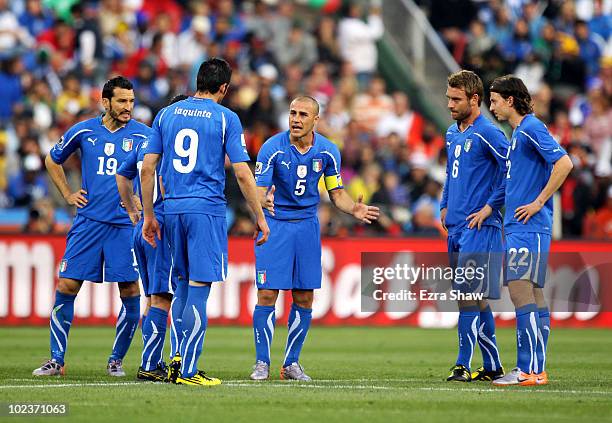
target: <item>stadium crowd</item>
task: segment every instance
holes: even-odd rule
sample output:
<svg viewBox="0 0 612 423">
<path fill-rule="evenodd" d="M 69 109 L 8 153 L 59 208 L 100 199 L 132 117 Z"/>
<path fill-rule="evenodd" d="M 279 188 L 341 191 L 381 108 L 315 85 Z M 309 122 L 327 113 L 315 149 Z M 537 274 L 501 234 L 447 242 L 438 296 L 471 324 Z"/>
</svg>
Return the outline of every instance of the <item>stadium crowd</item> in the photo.
<svg viewBox="0 0 612 423">
<path fill-rule="evenodd" d="M 70 125 L 100 113 L 101 86 L 110 76 L 122 74 L 134 82 L 137 104 L 132 117 L 148 124 L 174 95 L 194 92 L 195 74 L 203 58 L 222 55 L 234 67 L 231 90 L 224 103 L 241 117 L 250 155 L 254 159 L 262 143 L 274 133 L 287 129 L 288 101 L 300 92 L 313 96 L 322 105 L 318 131 L 337 143 L 342 153 L 342 174 L 347 191 L 355 198 L 363 193 L 364 201 L 382 207 L 379 222 L 368 228 L 354 223 L 323 201 L 319 213 L 323 235 L 443 236 L 439 218 L 439 200 L 445 177 L 446 162 L 443 133 L 411 107 L 406 93 L 388 92 L 384 80 L 376 74 L 376 43 L 385 31 L 378 6 L 364 7 L 359 2 L 318 10 L 288 1 L 177 0 L 151 1 L 0 0 L 0 157 L 0 208 L 22 207 L 31 210 L 24 231 L 49 232 L 67 229 L 54 223 L 54 210 L 66 206 L 45 173 L 43 158 Z M 575 170 L 562 189 L 563 236 L 605 238 L 612 237 L 612 190 L 610 186 L 612 146 L 612 55 L 610 48 L 612 26 L 608 1 L 595 1 L 589 15 L 579 14 L 581 1 L 549 2 L 545 9 L 537 2 L 516 0 L 498 1 L 451 0 L 458 7 L 448 7 L 445 0 L 420 1 L 429 10 L 431 21 L 461 65 L 478 73 L 488 85 L 495 76 L 512 72 L 524 79 L 533 94 L 536 111 L 571 154 Z M 240 235 L 252 232 L 252 222 L 234 177 L 227 178 L 228 221 L 231 234 Z M 80 164 L 77 156 L 65 163 L 69 182 L 75 190 L 80 184 Z"/>
</svg>

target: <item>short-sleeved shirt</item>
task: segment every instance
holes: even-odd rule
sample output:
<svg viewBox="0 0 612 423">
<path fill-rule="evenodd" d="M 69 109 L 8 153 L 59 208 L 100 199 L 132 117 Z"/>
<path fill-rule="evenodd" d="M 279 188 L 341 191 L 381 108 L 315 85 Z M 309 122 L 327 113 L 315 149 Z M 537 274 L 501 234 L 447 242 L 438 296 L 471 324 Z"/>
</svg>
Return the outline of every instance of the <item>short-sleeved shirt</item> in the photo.
<svg viewBox="0 0 612 423">
<path fill-rule="evenodd" d="M 506 193 L 505 197 L 506 209 L 504 221 L 505 233 L 524 232 L 552 233 L 552 221 L 553 209 L 552 198 L 547 201 L 543 208 L 526 223 L 518 222 L 514 216 L 516 208 L 533 202 L 541 192 L 549 180 L 554 163 L 567 154 L 557 141 L 552 137 L 543 123 L 533 115 L 529 114 L 525 116 L 521 122 L 514 130 L 510 144 L 506 178 Z"/>
<path fill-rule="evenodd" d="M 275 184 L 275 218 L 281 220 L 307 219 L 316 215 L 320 197 L 318 187 L 319 181 L 324 175 L 326 188 L 330 190 L 343 188 L 342 179 L 340 174 L 341 160 L 338 147 L 328 139 L 318 133 L 314 133 L 313 145 L 307 152 L 301 153 L 290 141 L 289 130 L 269 138 L 262 146 L 258 154 L 255 173 L 257 186 L 262 187 L 270 187 Z M 269 212 L 265 210 L 266 215 L 270 216 Z"/>
<path fill-rule="evenodd" d="M 247 151 L 241 124 L 238 117 L 234 112 L 210 99 L 190 97 L 162 109 L 157 115 L 153 123 L 153 134 L 148 143 L 146 153 L 162 154 L 161 173 L 165 191 L 164 206 L 164 214 L 196 213 L 217 216 L 225 216 L 226 202 L 224 193 L 225 185 L 225 155 L 233 163 L 250 161 Z"/>
<path fill-rule="evenodd" d="M 61 164 L 74 152 L 78 149 L 81 153 L 82 187 L 86 192 L 85 196 L 88 200 L 87 205 L 82 208 L 77 208 L 77 215 L 81 215 L 90 219 L 111 224 L 131 226 L 130 220 L 125 209 L 120 204 L 120 199 L 115 179 L 115 174 L 120 163 L 124 161 L 137 144 L 151 134 L 151 128 L 132 119 L 124 126 L 112 132 L 103 124 L 102 117 L 96 117 L 79 123 L 70 128 L 50 151 L 50 156 L 55 163 Z"/>
</svg>

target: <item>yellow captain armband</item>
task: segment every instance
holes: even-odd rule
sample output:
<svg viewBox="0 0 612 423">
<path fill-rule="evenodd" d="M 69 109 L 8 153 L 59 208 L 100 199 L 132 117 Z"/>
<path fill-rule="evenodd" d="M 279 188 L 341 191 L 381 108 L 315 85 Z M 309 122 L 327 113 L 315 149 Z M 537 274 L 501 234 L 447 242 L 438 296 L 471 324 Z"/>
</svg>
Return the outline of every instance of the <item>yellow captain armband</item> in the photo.
<svg viewBox="0 0 612 423">
<path fill-rule="evenodd" d="M 338 174 L 339 175 L 326 176 L 325 179 L 325 185 L 327 190 L 330 191 L 337 188 L 343 188 L 343 184 L 341 176 Z"/>
</svg>

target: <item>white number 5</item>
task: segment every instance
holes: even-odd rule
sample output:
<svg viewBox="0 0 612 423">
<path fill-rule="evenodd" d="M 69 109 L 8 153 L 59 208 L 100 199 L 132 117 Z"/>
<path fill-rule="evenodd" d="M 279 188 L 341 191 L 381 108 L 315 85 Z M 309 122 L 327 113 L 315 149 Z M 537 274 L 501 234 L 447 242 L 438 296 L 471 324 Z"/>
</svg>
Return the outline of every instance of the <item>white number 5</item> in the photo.
<svg viewBox="0 0 612 423">
<path fill-rule="evenodd" d="M 190 173 L 194 168 L 196 163 L 199 139 L 197 132 L 191 129 L 182 129 L 176 134 L 174 148 L 176 153 L 179 157 L 188 159 L 187 164 L 184 165 L 182 159 L 173 159 L 173 165 L 176 171 L 183 173 Z M 189 138 L 189 145 L 187 149 L 184 148 L 184 144 L 185 138 Z"/>
<path fill-rule="evenodd" d="M 295 195 L 300 196 L 304 194 L 306 188 L 305 185 L 306 180 L 303 179 L 299 179 L 296 184 L 296 185 L 294 193 Z"/>
</svg>

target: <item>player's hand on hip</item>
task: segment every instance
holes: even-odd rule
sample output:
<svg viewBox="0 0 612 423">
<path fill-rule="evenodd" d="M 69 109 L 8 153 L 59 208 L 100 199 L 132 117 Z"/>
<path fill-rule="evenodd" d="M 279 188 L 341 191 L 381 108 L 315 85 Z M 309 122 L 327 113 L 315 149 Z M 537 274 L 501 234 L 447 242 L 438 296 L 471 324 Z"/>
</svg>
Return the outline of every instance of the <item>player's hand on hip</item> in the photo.
<svg viewBox="0 0 612 423">
<path fill-rule="evenodd" d="M 274 208 L 274 199 L 275 185 L 272 185 L 270 189 L 266 194 L 264 203 L 262 204 L 262 208 L 267 209 L 273 217 L 274 215 L 275 217 Z"/>
<path fill-rule="evenodd" d="M 493 211 L 491 207 L 487 204 L 479 211 L 471 214 L 465 219 L 469 221 L 468 226 L 469 229 L 473 229 L 475 227 L 480 230 L 483 222 L 491 215 Z"/>
<path fill-rule="evenodd" d="M 448 230 L 445 223 L 447 212 L 447 208 L 443 208 L 440 212 L 440 218 L 441 224 L 443 228 L 447 233 L 448 231 Z"/>
<path fill-rule="evenodd" d="M 149 218 L 145 216 L 144 222 L 143 224 L 142 235 L 146 242 L 149 243 L 152 247 L 156 248 L 156 243 L 155 238 L 162 240 L 161 239 L 161 234 L 159 224 L 154 216 Z"/>
<path fill-rule="evenodd" d="M 85 196 L 88 192 L 83 189 L 81 189 L 77 191 L 68 195 L 68 196 L 64 197 L 68 205 L 79 207 L 77 208 L 82 208 L 86 206 L 88 202 L 87 198 Z"/>
<path fill-rule="evenodd" d="M 537 199 L 531 203 L 518 207 L 515 211 L 514 217 L 520 222 L 523 221 L 523 224 L 526 224 L 530 218 L 539 212 L 543 206 L 543 203 L 540 203 Z"/>
<path fill-rule="evenodd" d="M 268 226 L 267 222 L 263 216 L 262 218 L 257 220 L 256 224 L 256 228 L 252 239 L 256 239 L 257 241 L 256 244 L 257 246 L 264 244 L 268 239 L 270 234 L 270 230 Z M 260 231 L 262 236 L 257 240 L 259 233 Z"/>
<path fill-rule="evenodd" d="M 360 195 L 357 202 L 353 208 L 353 216 L 357 219 L 364 223 L 370 224 L 378 219 L 379 215 L 379 208 L 374 206 L 370 206 L 363 203 L 363 195 Z"/>
</svg>

